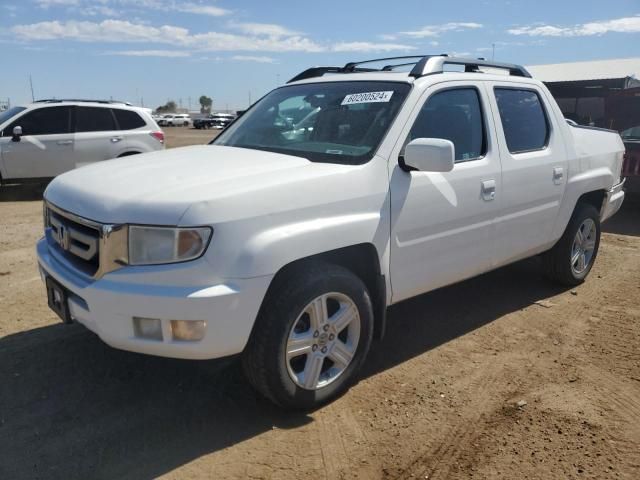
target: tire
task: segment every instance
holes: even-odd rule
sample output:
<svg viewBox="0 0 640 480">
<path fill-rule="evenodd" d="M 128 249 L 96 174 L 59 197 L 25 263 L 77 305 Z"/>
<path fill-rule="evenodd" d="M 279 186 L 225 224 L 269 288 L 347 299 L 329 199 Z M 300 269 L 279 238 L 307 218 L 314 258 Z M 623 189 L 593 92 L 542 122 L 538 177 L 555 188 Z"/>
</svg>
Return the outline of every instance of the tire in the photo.
<svg viewBox="0 0 640 480">
<path fill-rule="evenodd" d="M 293 270 L 271 287 L 264 301 L 242 358 L 243 369 L 249 381 L 257 391 L 276 404 L 286 409 L 305 410 L 317 407 L 335 398 L 348 389 L 365 360 L 371 344 L 373 333 L 373 307 L 368 291 L 361 279 L 345 268 L 336 265 L 321 263 L 313 263 Z M 318 315 L 312 312 L 325 312 Z"/>
<path fill-rule="evenodd" d="M 563 235 L 553 248 L 544 255 L 543 260 L 547 276 L 552 280 L 562 285 L 571 287 L 581 284 L 587 277 L 596 259 L 599 247 L 601 231 L 599 213 L 593 205 L 580 203 L 575 210 Z M 579 231 L 581 235 L 577 236 Z"/>
</svg>

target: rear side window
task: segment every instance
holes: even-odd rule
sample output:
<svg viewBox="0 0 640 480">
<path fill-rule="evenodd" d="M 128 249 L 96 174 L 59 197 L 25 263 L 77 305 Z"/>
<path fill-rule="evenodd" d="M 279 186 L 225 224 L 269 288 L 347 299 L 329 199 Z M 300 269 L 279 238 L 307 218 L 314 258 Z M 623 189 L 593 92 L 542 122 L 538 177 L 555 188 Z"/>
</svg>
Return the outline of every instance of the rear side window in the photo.
<svg viewBox="0 0 640 480">
<path fill-rule="evenodd" d="M 454 144 L 456 163 L 477 159 L 486 153 L 486 145 L 483 115 L 477 90 L 473 88 L 459 88 L 439 92 L 430 97 L 422 108 L 411 130 L 406 143 L 417 138 L 437 138 L 449 140 Z"/>
<path fill-rule="evenodd" d="M 109 108 L 91 107 L 76 107 L 76 132 L 86 132 L 109 131 L 116 130 L 113 116 Z"/>
<path fill-rule="evenodd" d="M 538 150 L 545 148 L 549 137 L 549 127 L 546 115 L 539 96 L 537 92 L 530 90 L 503 88 L 495 88 L 495 95 L 504 132 L 508 148 L 511 153 L 515 153 Z"/>
<path fill-rule="evenodd" d="M 64 107 L 51 107 L 39 108 L 27 113 L 16 120 L 4 130 L 4 136 L 11 136 L 14 126 L 20 126 L 24 135 L 40 135 L 61 134 L 70 133 L 70 107 Z"/>
<path fill-rule="evenodd" d="M 113 109 L 119 129 L 120 130 L 129 130 L 139 128 L 145 126 L 146 122 L 142 119 L 140 115 L 133 111 L 129 110 Z"/>
</svg>

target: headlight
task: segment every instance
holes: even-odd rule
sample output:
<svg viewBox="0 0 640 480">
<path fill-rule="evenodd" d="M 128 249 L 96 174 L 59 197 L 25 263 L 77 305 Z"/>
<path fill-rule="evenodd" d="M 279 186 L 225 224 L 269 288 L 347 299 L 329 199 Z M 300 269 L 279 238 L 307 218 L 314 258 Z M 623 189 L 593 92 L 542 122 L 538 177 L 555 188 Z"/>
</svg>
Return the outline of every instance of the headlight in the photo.
<svg viewBox="0 0 640 480">
<path fill-rule="evenodd" d="M 212 234 L 212 229 L 208 227 L 186 228 L 178 228 L 139 226 L 131 225 L 129 229 L 129 265 L 146 265 L 182 262 L 195 259 L 201 256 L 207 247 Z"/>
</svg>

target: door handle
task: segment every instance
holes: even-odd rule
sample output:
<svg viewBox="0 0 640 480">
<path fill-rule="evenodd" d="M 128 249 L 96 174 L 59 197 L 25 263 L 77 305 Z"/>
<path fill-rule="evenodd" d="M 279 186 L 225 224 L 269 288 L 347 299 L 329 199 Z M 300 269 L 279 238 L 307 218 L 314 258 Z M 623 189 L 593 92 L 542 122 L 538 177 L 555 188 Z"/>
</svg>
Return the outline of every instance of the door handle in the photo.
<svg viewBox="0 0 640 480">
<path fill-rule="evenodd" d="M 112 143 L 116 143 L 122 141 L 123 139 L 123 137 L 112 137 L 111 140 Z"/>
<path fill-rule="evenodd" d="M 491 201 L 495 199 L 496 193 L 496 185 L 495 180 L 487 180 L 482 182 L 482 198 L 486 201 Z"/>
<path fill-rule="evenodd" d="M 57 141 L 57 145 L 69 145 L 73 144 L 73 140 L 59 140 L 61 141 Z"/>
<path fill-rule="evenodd" d="M 555 167 L 553 170 L 553 180 L 555 184 L 561 184 L 564 176 L 564 172 L 562 167 Z"/>
</svg>

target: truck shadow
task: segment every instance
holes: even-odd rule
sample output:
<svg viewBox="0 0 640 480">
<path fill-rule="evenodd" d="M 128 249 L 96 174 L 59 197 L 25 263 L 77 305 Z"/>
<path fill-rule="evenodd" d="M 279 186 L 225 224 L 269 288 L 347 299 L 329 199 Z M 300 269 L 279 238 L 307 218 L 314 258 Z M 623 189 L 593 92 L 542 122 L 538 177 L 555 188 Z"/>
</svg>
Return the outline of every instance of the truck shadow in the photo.
<svg viewBox="0 0 640 480">
<path fill-rule="evenodd" d="M 31 201 L 42 200 L 44 191 L 47 185 L 48 184 L 27 184 L 25 185 L 4 185 L 0 186 L 0 202 Z"/>
<path fill-rule="evenodd" d="M 221 450 L 277 427 L 283 429 L 297 428 L 314 420 L 308 415 L 282 412 L 257 396 L 245 382 L 237 363 L 221 370 L 212 363 L 183 361 L 138 355 L 111 349 L 81 326 L 65 326 L 59 324 L 14 334 L 0 339 L 0 478 L 154 478 L 206 454 Z M 536 260 L 529 260 L 399 304 L 391 309 L 387 337 L 373 346 L 364 374 L 365 378 L 391 368 L 541 299 L 557 294 L 561 291 L 542 280 Z"/>
</svg>

